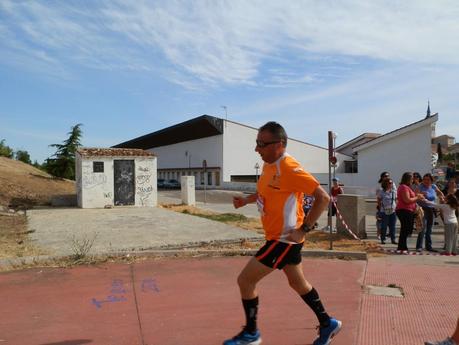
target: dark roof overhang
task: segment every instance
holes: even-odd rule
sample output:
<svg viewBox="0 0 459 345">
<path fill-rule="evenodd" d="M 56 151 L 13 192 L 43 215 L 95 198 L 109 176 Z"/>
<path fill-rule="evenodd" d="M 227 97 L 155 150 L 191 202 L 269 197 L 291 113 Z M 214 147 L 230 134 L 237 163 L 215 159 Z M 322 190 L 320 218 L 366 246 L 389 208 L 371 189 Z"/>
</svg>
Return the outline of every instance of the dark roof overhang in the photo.
<svg viewBox="0 0 459 345">
<path fill-rule="evenodd" d="M 148 149 L 156 147 L 164 146 L 191 140 L 194 140 L 223 134 L 223 119 L 207 115 L 202 115 L 202 116 L 195 118 L 161 130 L 112 146 L 115 148 L 131 148 Z"/>
</svg>

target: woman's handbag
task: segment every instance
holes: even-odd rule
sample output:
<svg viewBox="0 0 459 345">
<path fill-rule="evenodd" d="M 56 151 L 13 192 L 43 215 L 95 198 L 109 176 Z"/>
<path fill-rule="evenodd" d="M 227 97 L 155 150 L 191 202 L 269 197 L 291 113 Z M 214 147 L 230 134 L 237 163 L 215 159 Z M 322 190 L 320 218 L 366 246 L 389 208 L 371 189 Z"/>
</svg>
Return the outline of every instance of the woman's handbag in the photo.
<svg viewBox="0 0 459 345">
<path fill-rule="evenodd" d="M 424 223 L 423 220 L 424 216 L 424 212 L 422 208 L 418 205 L 416 205 L 416 208 L 414 214 L 414 227 L 416 234 L 420 234 L 418 233 L 422 232 Z"/>
</svg>

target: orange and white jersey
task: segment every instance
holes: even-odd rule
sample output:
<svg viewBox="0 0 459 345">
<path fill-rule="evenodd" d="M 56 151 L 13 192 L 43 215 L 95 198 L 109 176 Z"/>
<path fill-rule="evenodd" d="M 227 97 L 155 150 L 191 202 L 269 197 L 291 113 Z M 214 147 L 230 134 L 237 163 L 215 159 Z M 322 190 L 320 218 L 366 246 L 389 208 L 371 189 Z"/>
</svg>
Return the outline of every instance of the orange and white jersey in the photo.
<svg viewBox="0 0 459 345">
<path fill-rule="evenodd" d="M 304 217 L 304 212 L 302 206 L 304 194 L 312 195 L 316 189 L 320 184 L 310 173 L 306 172 L 296 160 L 285 152 L 277 161 L 271 164 L 265 163 L 257 185 L 257 191 L 258 195 L 257 204 L 260 212 L 266 239 L 269 240 L 276 240 L 287 243 L 295 243 L 285 239 L 291 231 L 298 228 L 302 225 Z"/>
</svg>

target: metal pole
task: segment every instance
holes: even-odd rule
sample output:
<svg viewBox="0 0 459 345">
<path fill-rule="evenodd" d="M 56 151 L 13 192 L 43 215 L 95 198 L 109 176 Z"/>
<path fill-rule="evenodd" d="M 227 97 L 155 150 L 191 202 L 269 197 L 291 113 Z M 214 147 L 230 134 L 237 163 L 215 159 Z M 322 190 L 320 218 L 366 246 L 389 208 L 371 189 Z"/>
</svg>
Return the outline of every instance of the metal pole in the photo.
<svg viewBox="0 0 459 345">
<path fill-rule="evenodd" d="M 331 193 L 332 183 L 331 159 L 333 155 L 333 133 L 332 131 L 328 131 L 328 142 L 329 148 L 328 146 L 329 152 L 328 168 L 329 186 L 329 192 L 330 198 L 332 197 Z M 333 250 L 332 228 L 332 202 L 329 203 L 328 212 L 328 224 L 330 235 L 330 245 L 328 249 Z"/>
<path fill-rule="evenodd" d="M 204 173 L 204 202 L 206 205 L 206 187 L 207 183 L 206 178 L 207 177 L 206 174 L 208 173 Z"/>
</svg>

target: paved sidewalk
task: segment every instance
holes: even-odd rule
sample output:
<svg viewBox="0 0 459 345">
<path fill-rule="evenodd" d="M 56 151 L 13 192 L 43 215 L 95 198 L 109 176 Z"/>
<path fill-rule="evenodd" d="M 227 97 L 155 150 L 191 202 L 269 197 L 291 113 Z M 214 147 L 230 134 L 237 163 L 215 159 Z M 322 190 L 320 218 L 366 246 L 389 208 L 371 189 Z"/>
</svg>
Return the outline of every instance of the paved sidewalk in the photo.
<svg viewBox="0 0 459 345">
<path fill-rule="evenodd" d="M 74 345 L 87 344 L 110 345 L 212 345 L 221 344 L 222 340 L 237 333 L 244 321 L 236 279 L 238 273 L 247 261 L 247 257 L 199 258 L 149 260 L 133 264 L 107 264 L 91 267 L 77 267 L 70 269 L 48 268 L 27 270 L 0 274 L 0 290 L 3 296 L 2 305 L 3 316 L 0 322 L 0 343 L 19 345 Z M 454 327 L 459 311 L 459 279 L 457 261 L 443 261 L 442 266 L 407 264 L 382 258 L 366 261 L 347 261 L 320 259 L 304 259 L 304 274 L 318 290 L 328 311 L 343 321 L 344 329 L 333 341 L 333 345 L 422 345 L 424 340 L 444 338 Z M 259 324 L 264 345 L 310 345 L 315 336 L 317 320 L 301 299 L 290 289 L 282 273 L 276 271 L 259 284 L 260 302 Z M 402 288 L 405 298 L 368 295 L 361 286 L 368 284 L 383 286 L 393 284 Z"/>
<path fill-rule="evenodd" d="M 112 209 L 86 209 L 72 208 L 36 209 L 28 211 L 28 228 L 35 231 L 30 235 L 35 244 L 48 251 L 50 255 L 70 255 L 74 254 L 72 247 L 75 241 L 91 240 L 95 238 L 93 246 L 90 253 L 101 254 L 124 251 L 141 251 L 158 248 L 164 246 L 178 246 L 201 242 L 238 240 L 244 238 L 262 238 L 260 234 L 236 227 L 194 216 L 178 213 L 170 210 L 159 208 L 117 207 Z"/>
</svg>

